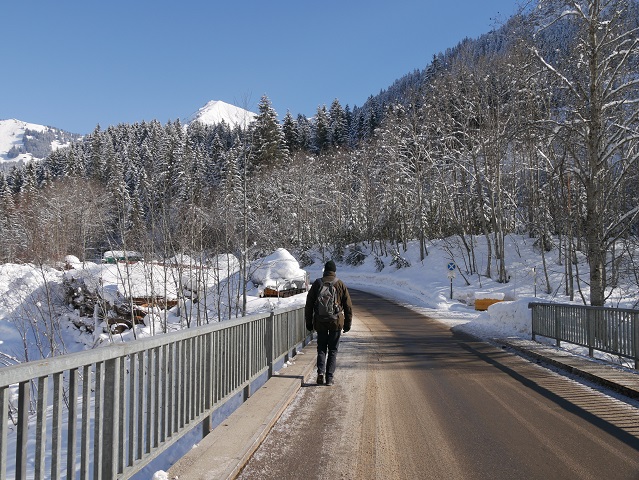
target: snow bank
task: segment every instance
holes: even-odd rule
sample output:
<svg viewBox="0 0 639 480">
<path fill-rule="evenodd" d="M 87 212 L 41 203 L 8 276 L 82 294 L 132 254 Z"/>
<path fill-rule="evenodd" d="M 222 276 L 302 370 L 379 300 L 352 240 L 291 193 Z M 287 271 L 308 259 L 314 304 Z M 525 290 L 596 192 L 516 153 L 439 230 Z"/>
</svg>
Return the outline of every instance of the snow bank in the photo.
<svg viewBox="0 0 639 480">
<path fill-rule="evenodd" d="M 47 266 L 39 267 L 32 265 L 0 264 L 0 355 L 0 366 L 21 362 L 27 358 L 32 359 L 38 359 L 44 354 L 48 354 L 52 344 L 60 343 L 61 330 L 56 330 L 53 336 L 46 337 L 46 332 L 40 332 L 38 326 L 42 324 L 42 320 L 50 315 L 56 316 L 58 307 L 62 304 L 62 293 L 60 272 Z M 49 299 L 53 304 L 50 310 L 48 303 Z"/>
<path fill-rule="evenodd" d="M 515 301 L 507 301 L 495 303 L 489 306 L 487 311 L 479 315 L 475 320 L 472 325 L 462 329 L 469 331 L 474 334 L 486 338 L 531 337 L 532 315 L 528 307 L 529 302 L 537 301 L 540 299 L 530 298 L 521 298 Z"/>
<path fill-rule="evenodd" d="M 101 297 L 112 304 L 124 297 L 149 297 L 153 295 L 164 297 L 170 300 L 177 299 L 178 287 L 181 281 L 178 273 L 172 269 L 167 269 L 162 266 L 144 263 L 126 264 L 121 263 L 115 264 L 104 264 L 86 263 L 64 273 L 65 277 L 71 279 L 82 280 L 88 289 L 93 292 L 99 292 Z"/>
<path fill-rule="evenodd" d="M 217 271 L 217 276 L 219 279 L 223 279 L 240 271 L 240 262 L 236 256 L 232 254 L 219 254 L 211 259 L 208 264 Z"/>
<path fill-rule="evenodd" d="M 305 270 L 301 269 L 296 259 L 284 248 L 279 248 L 272 254 L 252 264 L 251 280 L 256 284 L 277 289 L 285 284 L 289 284 L 292 282 L 300 282 L 304 283 L 306 279 L 306 274 Z"/>
<path fill-rule="evenodd" d="M 59 272 L 51 268 L 47 267 L 38 268 L 32 265 L 0 264 L 0 321 L 14 313 L 19 309 L 26 308 L 26 304 L 39 301 L 39 292 L 48 285 L 60 286 L 61 281 Z"/>
<path fill-rule="evenodd" d="M 484 300 L 488 299 L 497 300 L 504 300 L 505 296 L 506 295 L 502 292 L 494 292 L 485 291 L 481 292 L 474 292 L 474 299 L 477 300 Z"/>
</svg>

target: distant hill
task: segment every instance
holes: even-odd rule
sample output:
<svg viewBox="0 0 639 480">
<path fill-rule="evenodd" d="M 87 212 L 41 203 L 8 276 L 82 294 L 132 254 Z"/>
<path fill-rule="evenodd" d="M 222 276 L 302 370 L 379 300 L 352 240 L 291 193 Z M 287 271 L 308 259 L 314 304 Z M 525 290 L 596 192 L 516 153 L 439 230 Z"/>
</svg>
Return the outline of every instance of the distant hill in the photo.
<svg viewBox="0 0 639 480">
<path fill-rule="evenodd" d="M 216 125 L 225 122 L 229 127 L 233 128 L 237 126 L 244 128 L 256 117 L 255 113 L 249 111 L 221 101 L 210 101 L 185 121 L 188 124 L 197 121 L 207 125 Z"/>
<path fill-rule="evenodd" d="M 71 133 L 52 127 L 29 123 L 15 119 L 0 120 L 0 164 L 28 162 L 32 160 L 42 160 L 55 149 L 69 145 L 72 141 L 80 139 L 81 135 Z"/>
</svg>

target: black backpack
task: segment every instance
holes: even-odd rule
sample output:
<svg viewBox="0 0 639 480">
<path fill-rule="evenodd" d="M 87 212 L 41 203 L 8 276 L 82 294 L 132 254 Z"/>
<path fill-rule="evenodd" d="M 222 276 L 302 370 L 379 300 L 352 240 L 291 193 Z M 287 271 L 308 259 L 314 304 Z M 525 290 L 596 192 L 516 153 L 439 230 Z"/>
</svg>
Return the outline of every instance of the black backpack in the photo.
<svg viewBox="0 0 639 480">
<path fill-rule="evenodd" d="M 314 308 L 315 319 L 320 323 L 336 323 L 342 310 L 342 308 L 338 298 L 338 293 L 335 285 L 337 278 L 332 281 L 323 281 L 322 279 L 318 279 L 319 289 L 315 303 Z"/>
</svg>

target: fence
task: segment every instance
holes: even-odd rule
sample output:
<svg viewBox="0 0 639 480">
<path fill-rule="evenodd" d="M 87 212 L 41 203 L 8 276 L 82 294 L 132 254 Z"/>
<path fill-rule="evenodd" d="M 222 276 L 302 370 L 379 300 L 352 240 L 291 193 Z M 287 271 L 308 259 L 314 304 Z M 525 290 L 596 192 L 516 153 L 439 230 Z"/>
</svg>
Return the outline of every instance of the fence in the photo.
<svg viewBox="0 0 639 480">
<path fill-rule="evenodd" d="M 594 350 L 605 352 L 634 360 L 635 368 L 639 368 L 639 310 L 559 304 L 541 303 L 532 302 L 528 304 L 532 311 L 532 337 L 534 341 L 537 335 L 555 339 L 558 346 L 564 341 L 589 348 L 589 355 L 593 356 Z"/>
<path fill-rule="evenodd" d="M 298 345 L 308 343 L 312 337 L 305 327 L 302 308 L 261 315 L 256 315 L 78 353 L 8 367 L 0 368 L 0 478 L 4 479 L 13 469 L 16 479 L 68 478 L 97 479 L 129 478 L 198 425 L 208 425 L 209 416 L 230 398 L 243 394 L 244 400 L 250 396 L 251 383 L 261 376 L 273 374 L 273 365 L 293 355 Z M 8 438 L 15 439 L 15 464 L 8 447 Z"/>
</svg>

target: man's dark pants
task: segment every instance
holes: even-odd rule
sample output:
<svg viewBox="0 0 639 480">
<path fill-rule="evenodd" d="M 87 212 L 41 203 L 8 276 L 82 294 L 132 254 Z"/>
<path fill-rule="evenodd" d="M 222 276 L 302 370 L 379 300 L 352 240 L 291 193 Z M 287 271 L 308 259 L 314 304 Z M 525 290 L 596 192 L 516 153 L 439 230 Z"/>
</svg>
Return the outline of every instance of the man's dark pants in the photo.
<svg viewBox="0 0 639 480">
<path fill-rule="evenodd" d="M 333 377 L 336 367 L 336 362 L 341 332 L 341 328 L 337 330 L 317 331 L 317 371 L 319 375 L 325 373 L 327 380 Z"/>
</svg>

